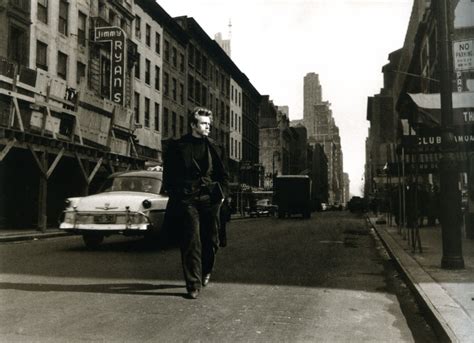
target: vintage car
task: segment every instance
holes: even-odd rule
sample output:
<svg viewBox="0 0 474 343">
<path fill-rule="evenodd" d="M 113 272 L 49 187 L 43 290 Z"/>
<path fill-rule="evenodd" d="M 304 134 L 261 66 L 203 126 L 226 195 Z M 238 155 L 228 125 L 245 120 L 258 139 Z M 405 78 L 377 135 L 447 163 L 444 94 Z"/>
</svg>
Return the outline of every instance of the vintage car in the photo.
<svg viewBox="0 0 474 343">
<path fill-rule="evenodd" d="M 261 199 L 257 201 L 254 207 L 250 208 L 249 208 L 248 212 L 250 216 L 251 217 L 272 216 L 276 215 L 275 214 L 278 210 L 278 206 L 271 204 L 271 203 L 270 199 Z"/>
<path fill-rule="evenodd" d="M 116 234 L 129 235 L 159 235 L 162 230 L 165 211 L 168 200 L 167 196 L 160 194 L 162 181 L 162 171 L 130 171 L 128 172 L 115 173 L 108 177 L 98 194 L 82 197 L 67 198 L 66 203 L 66 208 L 60 225 L 60 229 L 77 234 L 82 235 L 86 246 L 92 248 L 96 247 L 102 243 L 104 237 Z"/>
</svg>

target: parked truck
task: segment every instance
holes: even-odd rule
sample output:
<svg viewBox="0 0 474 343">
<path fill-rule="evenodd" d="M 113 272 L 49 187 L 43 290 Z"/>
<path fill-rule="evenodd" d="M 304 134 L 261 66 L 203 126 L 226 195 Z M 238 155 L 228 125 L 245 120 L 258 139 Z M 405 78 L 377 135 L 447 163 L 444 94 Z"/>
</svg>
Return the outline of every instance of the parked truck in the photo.
<svg viewBox="0 0 474 343">
<path fill-rule="evenodd" d="M 310 218 L 312 206 L 311 205 L 311 179 L 306 175 L 282 175 L 276 177 L 274 181 L 274 204 L 278 206 L 278 217 L 283 219 L 286 215 L 290 216 L 294 214 L 300 214 L 305 218 Z"/>
</svg>

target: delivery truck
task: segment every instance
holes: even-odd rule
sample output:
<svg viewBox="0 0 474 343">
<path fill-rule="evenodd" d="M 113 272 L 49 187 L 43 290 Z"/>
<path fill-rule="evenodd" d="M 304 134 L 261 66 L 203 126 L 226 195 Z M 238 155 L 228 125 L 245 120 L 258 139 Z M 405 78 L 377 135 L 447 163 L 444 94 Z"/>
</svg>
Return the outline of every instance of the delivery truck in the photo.
<svg viewBox="0 0 474 343">
<path fill-rule="evenodd" d="M 276 177 L 274 181 L 274 204 L 278 206 L 278 218 L 284 218 L 286 214 L 289 217 L 294 214 L 300 214 L 305 218 L 310 218 L 312 206 L 311 205 L 311 180 L 309 176 L 305 175 L 282 175 Z"/>
</svg>

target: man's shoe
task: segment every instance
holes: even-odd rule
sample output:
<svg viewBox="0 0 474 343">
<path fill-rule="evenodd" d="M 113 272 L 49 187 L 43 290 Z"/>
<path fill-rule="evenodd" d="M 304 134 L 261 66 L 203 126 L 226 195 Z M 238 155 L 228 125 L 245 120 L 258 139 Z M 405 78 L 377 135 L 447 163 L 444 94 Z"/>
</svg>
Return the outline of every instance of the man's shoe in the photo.
<svg viewBox="0 0 474 343">
<path fill-rule="evenodd" d="M 210 280 L 211 274 L 209 273 L 210 274 L 206 274 L 203 278 L 202 284 L 204 287 L 208 285 Z"/>
<path fill-rule="evenodd" d="M 188 297 L 191 299 L 197 299 L 199 295 L 199 290 L 193 290 L 188 292 Z"/>
</svg>

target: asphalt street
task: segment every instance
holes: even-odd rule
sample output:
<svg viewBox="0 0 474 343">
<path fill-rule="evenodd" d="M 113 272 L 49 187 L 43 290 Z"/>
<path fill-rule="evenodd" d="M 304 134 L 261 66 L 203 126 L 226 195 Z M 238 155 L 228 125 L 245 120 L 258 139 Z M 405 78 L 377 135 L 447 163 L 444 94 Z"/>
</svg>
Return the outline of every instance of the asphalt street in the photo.
<svg viewBox="0 0 474 343">
<path fill-rule="evenodd" d="M 266 218 L 234 220 L 228 227 L 229 246 L 219 251 L 217 266 L 210 283 L 197 300 L 187 300 L 182 276 L 179 250 L 172 246 L 161 246 L 142 239 L 122 237 L 108 238 L 98 250 L 90 251 L 84 247 L 81 237 L 71 236 L 34 241 L 0 243 L 0 342 L 302 342 L 434 342 L 436 338 L 420 313 L 410 293 L 394 268 L 392 262 L 363 219 L 346 212 L 315 213 L 310 220 Z"/>
</svg>

